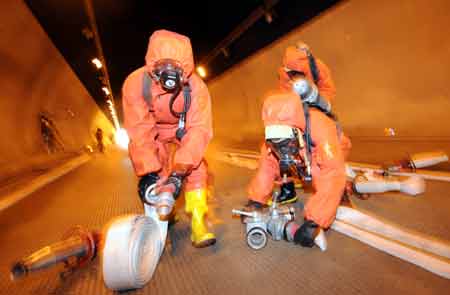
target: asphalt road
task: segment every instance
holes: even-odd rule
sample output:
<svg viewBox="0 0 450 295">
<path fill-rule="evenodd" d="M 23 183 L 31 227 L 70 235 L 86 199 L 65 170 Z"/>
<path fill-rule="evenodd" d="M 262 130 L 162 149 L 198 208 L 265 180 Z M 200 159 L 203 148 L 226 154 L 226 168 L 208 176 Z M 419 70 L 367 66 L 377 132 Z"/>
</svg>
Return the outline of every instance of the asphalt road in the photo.
<svg viewBox="0 0 450 295">
<path fill-rule="evenodd" d="M 447 294 L 450 289 L 450 281 L 358 242 L 331 230 L 327 232 L 329 249 L 322 253 L 318 248 L 306 249 L 284 242 L 269 241 L 268 246 L 259 252 L 248 248 L 244 239 L 244 229 L 239 220 L 231 217 L 231 208 L 240 208 L 245 201 L 245 188 L 254 171 L 218 162 L 209 156 L 211 189 L 213 193 L 210 200 L 211 211 L 210 222 L 219 238 L 217 244 L 210 248 L 196 249 L 191 246 L 189 220 L 182 210 L 182 198 L 178 205 L 181 219 L 169 232 L 171 244 L 164 253 L 152 280 L 143 289 L 126 292 L 130 294 L 362 294 Z M 90 229 L 101 229 L 112 217 L 124 214 L 143 212 L 136 193 L 136 178 L 126 154 L 116 151 L 110 151 L 105 155 L 97 155 L 94 159 L 4 211 L 0 213 L 1 234 L 0 239 L 0 294 L 113 294 L 103 284 L 99 259 L 63 279 L 58 276 L 59 268 L 41 272 L 19 281 L 11 282 L 8 271 L 12 261 L 60 238 L 69 227 L 79 224 Z M 416 198 L 393 193 L 373 197 L 367 201 L 356 201 L 357 205 L 397 223 L 450 241 L 450 183 L 428 182 L 426 193 Z"/>
</svg>

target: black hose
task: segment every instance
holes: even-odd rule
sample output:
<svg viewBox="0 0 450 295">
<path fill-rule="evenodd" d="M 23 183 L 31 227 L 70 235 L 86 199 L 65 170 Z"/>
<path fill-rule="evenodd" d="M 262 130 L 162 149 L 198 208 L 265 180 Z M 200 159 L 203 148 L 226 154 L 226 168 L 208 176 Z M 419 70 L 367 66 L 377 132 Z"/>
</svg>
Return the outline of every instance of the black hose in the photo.
<svg viewBox="0 0 450 295">
<path fill-rule="evenodd" d="M 183 97 L 184 101 L 183 110 L 180 112 L 176 112 L 173 108 L 174 103 L 181 90 L 181 87 L 177 87 L 175 91 L 172 95 L 170 99 L 169 105 L 170 111 L 173 116 L 179 119 L 182 115 L 186 115 L 190 107 L 191 103 L 191 98 L 190 94 L 191 90 L 189 85 L 188 84 L 184 86 L 183 87 Z"/>
<path fill-rule="evenodd" d="M 191 89 L 189 85 L 190 84 L 186 84 L 183 88 L 184 106 L 183 113 L 186 114 L 190 108 L 191 104 L 191 97 L 190 92 L 191 94 Z"/>
<path fill-rule="evenodd" d="M 306 161 L 310 166 L 311 164 L 311 157 L 312 153 L 311 149 L 312 143 L 311 132 L 310 119 L 309 106 L 305 101 L 303 104 L 304 115 L 305 117 L 305 134 L 306 154 Z M 307 181 L 309 181 L 311 176 L 309 171 L 307 171 Z"/>
<path fill-rule="evenodd" d="M 169 108 L 171 113 L 174 117 L 179 118 L 181 115 L 181 113 L 176 112 L 173 108 L 174 103 L 177 97 L 180 92 L 181 88 L 179 87 L 177 87 L 171 97 L 169 103 Z"/>
<path fill-rule="evenodd" d="M 311 72 L 314 82 L 317 84 L 319 80 L 319 70 L 315 59 L 311 52 L 308 51 L 307 54 L 307 56 Z"/>
<path fill-rule="evenodd" d="M 303 106 L 305 118 L 305 137 L 306 145 L 308 156 L 311 155 L 311 139 L 310 120 L 309 107 L 307 103 L 304 103 Z"/>
</svg>

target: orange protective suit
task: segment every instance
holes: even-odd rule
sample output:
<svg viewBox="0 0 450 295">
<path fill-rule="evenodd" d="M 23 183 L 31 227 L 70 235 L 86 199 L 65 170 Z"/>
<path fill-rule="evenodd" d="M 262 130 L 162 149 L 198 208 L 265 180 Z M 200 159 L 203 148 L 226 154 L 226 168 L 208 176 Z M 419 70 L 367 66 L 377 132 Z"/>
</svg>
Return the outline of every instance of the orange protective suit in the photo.
<svg viewBox="0 0 450 295">
<path fill-rule="evenodd" d="M 314 193 L 305 206 L 305 218 L 313 221 L 323 228 L 328 228 L 333 221 L 345 187 L 346 178 L 344 158 L 338 136 L 335 122 L 318 110 L 310 109 L 311 136 L 313 143 L 311 163 Z M 262 116 L 265 126 L 272 125 L 286 125 L 303 131 L 305 127 L 305 120 L 302 106 L 298 95 L 292 92 L 283 91 L 269 94 L 264 102 Z M 261 157 L 258 170 L 248 188 L 248 195 L 251 200 L 262 203 L 266 203 L 270 197 L 275 181 L 281 181 L 280 171 L 278 161 L 267 145 L 263 144 L 261 151 Z"/>
<path fill-rule="evenodd" d="M 207 175 L 207 166 L 203 158 L 208 144 L 212 137 L 212 123 L 210 95 L 204 82 L 193 72 L 194 66 L 192 48 L 189 38 L 170 31 L 160 30 L 154 32 L 150 38 L 146 58 L 146 65 L 136 70 L 128 76 L 123 86 L 123 100 L 124 124 L 130 138 L 129 152 L 136 174 L 141 176 L 151 172 L 156 172 L 163 177 L 167 177 L 171 171 L 174 164 L 192 165 L 193 169 L 186 179 L 185 190 L 190 191 L 206 187 Z M 180 141 L 176 139 L 175 134 L 178 127 L 178 118 L 172 115 L 169 108 L 169 101 L 172 94 L 165 91 L 160 84 L 153 81 L 151 85 L 151 91 L 152 97 L 150 106 L 145 100 L 143 93 L 143 76 L 145 72 L 150 73 L 153 69 L 155 63 L 163 59 L 172 59 L 181 63 L 183 70 L 183 77 L 191 86 L 191 105 L 186 117 L 186 133 Z M 173 109 L 177 112 L 182 111 L 184 103 L 183 93 L 181 90 L 175 101 Z M 172 158 L 170 147 L 171 143 L 176 145 L 176 150 Z"/>
<path fill-rule="evenodd" d="M 285 51 L 282 62 L 282 65 L 279 69 L 279 85 L 282 90 L 290 91 L 292 87 L 289 76 L 286 71 L 288 69 L 304 73 L 312 81 L 314 81 L 306 51 L 297 49 L 298 46 L 288 46 Z M 320 95 L 332 103 L 336 96 L 336 88 L 329 69 L 324 62 L 317 58 L 315 58 L 318 71 L 318 77 L 317 86 Z M 352 146 L 350 139 L 342 132 L 340 132 L 339 136 L 341 148 L 345 159 L 348 157 Z"/>
</svg>

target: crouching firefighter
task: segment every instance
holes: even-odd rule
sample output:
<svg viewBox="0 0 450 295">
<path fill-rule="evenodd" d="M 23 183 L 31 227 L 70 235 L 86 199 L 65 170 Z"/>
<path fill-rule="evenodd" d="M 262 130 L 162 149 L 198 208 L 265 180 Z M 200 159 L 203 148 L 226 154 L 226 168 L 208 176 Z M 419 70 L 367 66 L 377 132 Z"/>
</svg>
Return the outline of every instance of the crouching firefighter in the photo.
<svg viewBox="0 0 450 295">
<path fill-rule="evenodd" d="M 335 122 L 316 108 L 308 109 L 309 125 L 305 119 L 303 105 L 297 94 L 291 91 L 280 91 L 268 95 L 264 101 L 262 113 L 265 129 L 265 142 L 261 148 L 261 156 L 258 169 L 248 188 L 248 202 L 247 209 L 257 209 L 265 205 L 270 198 L 275 183 L 292 183 L 295 178 L 312 182 L 314 192 L 305 205 L 304 224 L 292 224 L 286 228 L 286 238 L 306 247 L 313 247 L 315 238 L 322 230 L 328 228 L 333 221 L 344 190 L 346 181 L 344 157 Z M 310 128 L 309 137 L 305 136 L 307 128 Z"/>
<path fill-rule="evenodd" d="M 183 187 L 185 194 L 186 212 L 191 214 L 192 243 L 196 247 L 204 247 L 214 244 L 216 240 L 214 234 L 209 232 L 206 226 L 205 217 L 208 211 L 207 200 L 207 165 L 203 157 L 212 135 L 211 105 L 209 92 L 203 81 L 193 72 L 194 64 L 191 43 L 188 37 L 165 30 L 158 30 L 151 35 L 145 60 L 147 64 L 129 75 L 123 85 L 123 104 L 125 127 L 130 137 L 129 152 L 136 174 L 140 177 L 138 188 L 141 199 L 145 201 L 145 193 L 151 185 L 158 184 L 160 191 L 169 191 L 178 197 Z"/>
<path fill-rule="evenodd" d="M 323 61 L 314 57 L 308 45 L 301 41 L 292 46 L 287 47 L 284 54 L 281 67 L 279 69 L 279 85 L 280 89 L 288 91 L 293 91 L 298 94 L 303 105 L 304 114 L 298 114 L 301 116 L 305 116 L 307 124 L 309 113 L 309 108 L 313 108 L 320 111 L 327 116 L 336 122 L 338 129 L 338 135 L 342 152 L 346 159 L 351 149 L 351 142 L 349 138 L 345 136 L 338 123 L 335 115 L 332 111 L 331 102 L 335 99 L 336 93 L 336 88 L 329 69 Z M 284 204 L 297 201 L 294 182 L 286 182 L 281 187 L 280 202 Z M 305 127 L 310 128 L 308 123 Z"/>
</svg>

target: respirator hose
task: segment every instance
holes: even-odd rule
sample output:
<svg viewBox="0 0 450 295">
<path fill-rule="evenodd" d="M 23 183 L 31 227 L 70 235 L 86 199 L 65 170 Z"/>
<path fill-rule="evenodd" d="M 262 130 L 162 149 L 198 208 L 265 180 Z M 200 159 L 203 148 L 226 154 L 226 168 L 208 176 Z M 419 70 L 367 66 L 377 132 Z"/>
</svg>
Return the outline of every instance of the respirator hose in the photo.
<svg viewBox="0 0 450 295">
<path fill-rule="evenodd" d="M 182 112 L 176 112 L 173 108 L 174 103 L 182 88 L 178 87 L 177 87 L 175 91 L 170 98 L 169 107 L 171 113 L 174 117 L 178 118 L 187 113 L 190 107 L 191 103 L 190 89 L 189 85 L 185 85 L 184 87 L 183 85 L 183 97 L 184 101 L 183 110 Z"/>
<path fill-rule="evenodd" d="M 173 108 L 174 103 L 177 97 L 180 92 L 180 87 L 177 87 L 173 93 L 170 99 L 169 104 L 169 108 L 171 113 L 174 117 L 178 118 L 180 117 L 182 113 L 176 112 Z"/>
</svg>

